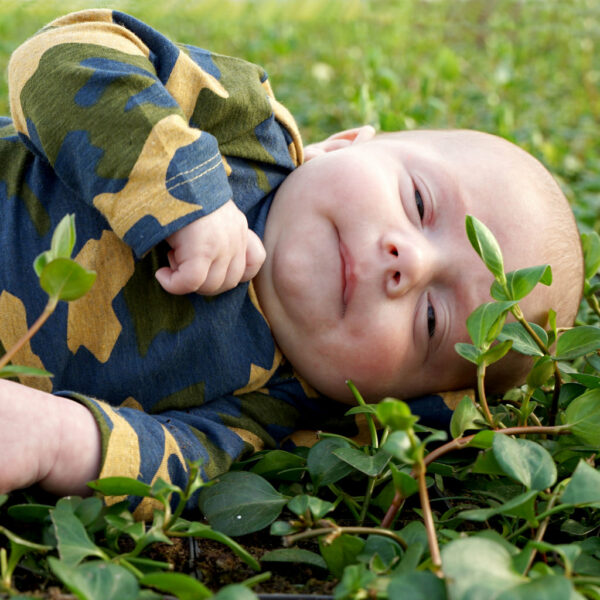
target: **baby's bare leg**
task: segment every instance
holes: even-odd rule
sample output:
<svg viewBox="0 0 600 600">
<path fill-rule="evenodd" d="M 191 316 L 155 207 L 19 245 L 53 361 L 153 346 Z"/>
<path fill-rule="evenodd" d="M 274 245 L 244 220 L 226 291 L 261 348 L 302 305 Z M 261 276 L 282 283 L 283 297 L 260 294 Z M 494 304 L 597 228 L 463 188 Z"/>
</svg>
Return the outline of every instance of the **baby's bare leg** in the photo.
<svg viewBox="0 0 600 600">
<path fill-rule="evenodd" d="M 100 433 L 92 414 L 83 406 L 71 400 L 56 396 L 15 383 L 0 379 L 0 494 L 39 483 L 46 490 L 59 495 L 88 495 L 90 491 L 85 484 L 99 475 L 101 451 Z"/>
</svg>

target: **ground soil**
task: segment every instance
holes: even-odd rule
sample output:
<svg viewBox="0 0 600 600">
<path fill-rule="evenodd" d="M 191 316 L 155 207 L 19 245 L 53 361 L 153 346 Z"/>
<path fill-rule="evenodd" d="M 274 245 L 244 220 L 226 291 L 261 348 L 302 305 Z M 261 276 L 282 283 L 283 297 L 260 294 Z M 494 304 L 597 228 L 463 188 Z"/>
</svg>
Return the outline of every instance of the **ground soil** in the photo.
<svg viewBox="0 0 600 600">
<path fill-rule="evenodd" d="M 145 555 L 151 558 L 171 563 L 175 571 L 194 575 L 210 589 L 216 591 L 229 583 L 239 583 L 257 574 L 222 543 L 204 539 L 196 539 L 191 544 L 188 538 L 175 538 L 172 545 L 156 544 Z M 269 570 L 272 576 L 266 581 L 256 585 L 251 589 L 258 594 L 276 594 L 328 596 L 332 594 L 337 581 L 331 578 L 325 570 L 296 563 L 264 563 L 263 571 Z M 23 594 L 27 593 L 43 600 L 72 600 L 75 596 L 63 594 L 58 587 L 50 586 L 44 580 L 30 572 L 18 568 L 15 577 L 16 588 Z M 245 536 L 236 539 L 250 554 L 260 561 L 265 552 L 281 547 L 279 538 L 271 536 L 265 531 Z M 318 551 L 315 543 L 310 541 L 301 546 L 309 550 Z"/>
</svg>

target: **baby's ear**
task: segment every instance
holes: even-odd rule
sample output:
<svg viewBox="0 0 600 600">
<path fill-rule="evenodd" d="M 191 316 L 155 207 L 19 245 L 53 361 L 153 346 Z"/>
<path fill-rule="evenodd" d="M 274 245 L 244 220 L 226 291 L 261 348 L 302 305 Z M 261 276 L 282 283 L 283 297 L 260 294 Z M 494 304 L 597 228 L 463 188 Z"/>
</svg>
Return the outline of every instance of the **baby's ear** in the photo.
<svg viewBox="0 0 600 600">
<path fill-rule="evenodd" d="M 355 144 L 367 141 L 373 138 L 376 133 L 374 128 L 370 125 L 366 125 L 361 127 L 346 130 L 333 134 L 321 142 L 310 144 L 304 148 L 304 162 L 307 162 L 317 156 Z"/>
</svg>

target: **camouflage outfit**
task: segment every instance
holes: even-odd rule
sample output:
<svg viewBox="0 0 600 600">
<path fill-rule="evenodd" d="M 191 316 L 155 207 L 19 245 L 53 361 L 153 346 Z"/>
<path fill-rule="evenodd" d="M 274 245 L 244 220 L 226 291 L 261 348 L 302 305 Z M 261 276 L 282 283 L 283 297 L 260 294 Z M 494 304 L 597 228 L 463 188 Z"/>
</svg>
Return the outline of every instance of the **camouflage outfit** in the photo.
<svg viewBox="0 0 600 600">
<path fill-rule="evenodd" d="M 266 216 L 277 185 L 302 161 L 302 145 L 294 120 L 274 98 L 264 70 L 247 62 L 172 43 L 154 29 L 121 12 L 103 9 L 78 12 L 54 21 L 16 51 L 8 68 L 12 117 L 0 124 L 0 197 L 2 216 L 0 227 L 0 344 L 8 349 L 42 311 L 48 298 L 39 288 L 31 266 L 35 256 L 48 248 L 53 229 L 66 213 L 74 213 L 78 236 L 74 253 L 78 261 L 99 274 L 90 294 L 73 303 L 63 304 L 13 362 L 47 368 L 54 378 L 21 378 L 21 383 L 83 402 L 94 414 L 102 434 L 102 476 L 130 476 L 151 483 L 159 477 L 184 486 L 188 459 L 203 458 L 206 478 L 222 472 L 245 452 L 275 446 L 296 429 L 322 423 L 340 410 L 301 381 L 275 345 L 250 283 L 215 297 L 169 295 L 155 281 L 154 271 L 166 263 L 166 237 L 232 199 L 247 216 L 250 227 L 262 238 Z M 439 396 L 422 399 L 423 411 L 443 420 L 450 412 Z M 148 516 L 151 506 L 142 501 L 136 509 L 139 517 Z"/>
</svg>

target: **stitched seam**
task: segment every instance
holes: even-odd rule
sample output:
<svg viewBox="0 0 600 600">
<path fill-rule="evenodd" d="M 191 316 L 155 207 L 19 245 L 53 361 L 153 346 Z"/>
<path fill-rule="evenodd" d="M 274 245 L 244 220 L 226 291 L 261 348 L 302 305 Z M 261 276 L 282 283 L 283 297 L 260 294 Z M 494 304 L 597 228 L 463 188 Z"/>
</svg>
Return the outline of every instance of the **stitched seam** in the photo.
<svg viewBox="0 0 600 600">
<path fill-rule="evenodd" d="M 174 175 L 169 178 L 165 182 L 167 186 L 173 180 L 188 174 L 201 168 L 216 158 L 220 156 L 217 152 L 216 154 L 212 156 L 206 160 L 202 163 L 186 171 Z"/>
<path fill-rule="evenodd" d="M 222 165 L 222 163 L 219 159 L 219 162 L 205 171 L 198 175 L 190 179 L 187 179 L 167 189 L 170 192 L 180 186 L 186 184 L 190 183 L 202 177 Z"/>
</svg>

